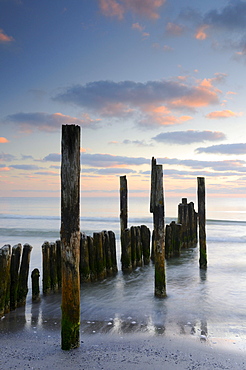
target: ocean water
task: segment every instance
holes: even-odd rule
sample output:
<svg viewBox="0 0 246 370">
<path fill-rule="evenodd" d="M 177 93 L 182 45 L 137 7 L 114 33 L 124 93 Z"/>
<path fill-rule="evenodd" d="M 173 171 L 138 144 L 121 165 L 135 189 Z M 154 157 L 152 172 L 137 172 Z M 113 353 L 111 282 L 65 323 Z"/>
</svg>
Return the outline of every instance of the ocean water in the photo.
<svg viewBox="0 0 246 370">
<path fill-rule="evenodd" d="M 242 350 L 246 350 L 246 226 L 245 213 L 241 205 L 240 211 L 227 212 L 216 210 L 217 214 L 224 215 L 223 219 L 207 219 L 207 241 L 208 267 L 206 271 L 200 270 L 198 265 L 199 247 L 183 250 L 180 258 L 172 258 L 166 262 L 167 290 L 167 299 L 158 299 L 154 297 L 154 268 L 152 264 L 137 269 L 129 274 L 122 274 L 120 263 L 119 218 L 119 200 L 115 198 L 83 198 L 81 202 L 81 230 L 90 236 L 94 231 L 111 230 L 115 232 L 117 244 L 117 258 L 119 271 L 116 277 L 92 284 L 84 284 L 81 289 L 81 333 L 111 333 L 122 334 L 133 332 L 149 335 L 181 335 L 199 340 L 203 340 L 215 346 L 225 342 Z M 0 246 L 7 244 L 11 245 L 28 243 L 33 246 L 30 269 L 39 268 L 42 276 L 41 245 L 47 240 L 51 242 L 59 239 L 60 217 L 60 202 L 58 198 L 1 198 L 0 219 Z M 8 314 L 0 322 L 0 330 L 18 330 L 29 327 L 51 330 L 59 330 L 61 295 L 57 293 L 42 298 L 40 303 L 32 304 L 30 287 L 25 308 L 20 308 Z M 146 225 L 152 230 L 152 216 L 148 210 L 148 200 L 141 198 L 133 198 L 129 210 L 129 225 Z M 175 217 L 166 216 L 166 223 L 170 223 Z"/>
</svg>

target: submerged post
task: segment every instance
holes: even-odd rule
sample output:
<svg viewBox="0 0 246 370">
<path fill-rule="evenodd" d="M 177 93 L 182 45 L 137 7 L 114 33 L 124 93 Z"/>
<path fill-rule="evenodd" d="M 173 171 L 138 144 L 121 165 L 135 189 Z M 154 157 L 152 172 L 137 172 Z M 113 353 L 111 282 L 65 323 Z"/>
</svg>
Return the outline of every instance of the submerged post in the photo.
<svg viewBox="0 0 246 370">
<path fill-rule="evenodd" d="M 197 182 L 198 190 L 197 188 L 198 196 L 198 207 L 199 229 L 199 239 L 200 253 L 200 257 L 199 262 L 200 268 L 206 269 L 207 267 L 207 261 L 206 240 L 206 224 L 205 203 L 205 178 L 203 177 L 199 177 L 197 178 Z"/>
<path fill-rule="evenodd" d="M 124 231 L 127 227 L 128 222 L 128 218 L 127 199 L 127 181 L 126 176 L 120 176 L 120 217 L 121 235 L 122 235 Z"/>
<path fill-rule="evenodd" d="M 80 127 L 73 125 L 62 125 L 62 151 L 61 174 L 61 231 L 60 229 L 61 243 L 62 275 L 62 302 L 61 306 L 62 310 L 61 329 L 61 347 L 64 351 L 79 347 L 80 317 L 80 276 L 79 271 L 80 249 L 80 170 Z"/>
</svg>

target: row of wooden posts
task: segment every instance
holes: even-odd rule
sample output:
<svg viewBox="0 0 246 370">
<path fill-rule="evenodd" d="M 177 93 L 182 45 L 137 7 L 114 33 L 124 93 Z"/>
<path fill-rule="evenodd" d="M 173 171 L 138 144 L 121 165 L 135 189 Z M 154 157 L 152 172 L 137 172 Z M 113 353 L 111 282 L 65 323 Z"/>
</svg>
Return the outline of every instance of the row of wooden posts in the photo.
<svg viewBox="0 0 246 370">
<path fill-rule="evenodd" d="M 44 284 L 47 290 L 62 286 L 61 349 L 68 350 L 78 347 L 80 342 L 79 336 L 80 326 L 80 285 L 81 271 L 83 270 L 83 278 L 92 280 L 96 277 L 106 276 L 110 272 L 116 271 L 116 255 L 109 246 L 104 246 L 105 233 L 94 233 L 93 241 L 88 237 L 80 234 L 80 127 L 75 125 L 63 125 L 61 149 L 62 154 L 61 169 L 61 226 L 60 233 L 61 239 L 59 243 L 48 243 L 43 248 L 43 256 L 49 255 L 50 262 L 43 268 L 49 270 L 47 280 Z M 152 158 L 151 177 L 150 211 L 153 215 L 153 224 L 152 249 L 155 265 L 155 296 L 160 297 L 166 297 L 165 253 L 164 195 L 163 190 L 163 166 L 156 163 L 156 159 Z M 126 178 L 121 176 L 120 201 L 120 220 L 121 224 L 122 264 L 129 269 L 143 262 L 148 264 L 149 254 L 145 245 L 150 244 L 150 232 L 145 226 L 128 228 L 127 221 L 127 193 Z M 187 246 L 196 239 L 195 231 L 196 217 L 193 207 L 185 201 L 181 201 L 178 224 L 171 223 L 166 234 L 166 243 L 170 242 L 170 249 L 168 246 L 168 255 L 179 253 L 181 240 Z M 198 218 L 199 222 L 200 268 L 206 268 L 207 264 L 205 222 L 205 178 L 198 177 Z M 0 285 L 2 280 L 7 281 L 6 288 L 4 284 L 0 286 L 0 297 L 4 303 L 4 311 L 8 310 L 10 299 L 8 295 L 10 291 L 10 283 L 3 272 L 10 270 L 11 251 L 9 246 L 4 246 L 0 251 L 0 274 Z M 90 259 L 91 254 L 98 256 L 98 261 L 93 263 L 99 268 L 96 273 L 92 272 L 92 263 Z M 60 262 L 51 273 L 52 260 L 56 255 L 56 262 L 60 252 Z M 18 279 L 18 289 L 22 290 L 21 267 Z M 107 266 L 106 250 L 110 251 L 111 261 Z M 33 281 L 37 281 L 40 273 L 36 271 Z M 187 229 L 184 228 L 186 218 L 190 220 Z M 60 268 L 61 274 L 61 279 L 57 277 Z M 85 258 L 81 264 L 80 254 Z M 81 242 L 85 248 L 81 251 Z M 94 248 L 97 243 L 98 253 Z M 86 255 L 89 259 L 85 265 Z M 124 262 L 127 254 L 128 261 Z M 23 291 L 27 292 L 24 286 Z"/>
<path fill-rule="evenodd" d="M 12 247 L 7 244 L 0 248 L 0 317 L 12 310 L 25 305 L 26 301 L 26 297 L 28 292 L 28 276 L 29 272 L 30 256 L 32 248 L 29 244 L 25 244 L 22 249 L 22 244 L 18 244 Z"/>
<path fill-rule="evenodd" d="M 118 270 L 117 266 L 116 245 L 115 234 L 111 231 L 93 232 L 93 237 L 88 236 L 84 233 L 81 233 L 80 242 L 80 261 L 79 265 L 80 277 L 80 282 L 91 282 L 107 278 L 116 274 Z M 59 239 L 55 243 L 47 241 L 43 243 L 42 248 L 43 281 L 43 294 L 46 294 L 60 290 L 62 282 L 61 259 L 61 243 Z"/>
</svg>

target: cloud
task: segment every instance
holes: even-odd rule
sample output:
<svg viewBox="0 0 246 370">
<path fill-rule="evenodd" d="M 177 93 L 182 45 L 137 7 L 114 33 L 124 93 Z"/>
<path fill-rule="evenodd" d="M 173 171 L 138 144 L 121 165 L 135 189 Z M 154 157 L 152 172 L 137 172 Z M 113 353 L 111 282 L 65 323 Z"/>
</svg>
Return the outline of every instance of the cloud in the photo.
<svg viewBox="0 0 246 370">
<path fill-rule="evenodd" d="M 234 155 L 241 155 L 246 154 L 246 143 L 235 143 L 233 144 L 227 144 L 215 145 L 204 148 L 201 147 L 196 149 L 196 152 L 199 153 L 210 153 Z"/>
<path fill-rule="evenodd" d="M 150 163 L 150 159 L 148 159 L 141 157 L 133 157 L 117 156 L 109 154 L 90 154 L 84 153 L 82 156 L 82 165 L 85 165 L 95 167 L 116 167 L 120 166 L 137 165 L 137 166 Z"/>
<path fill-rule="evenodd" d="M 169 80 L 149 81 L 145 83 L 140 82 L 128 81 L 115 82 L 111 81 L 97 81 L 88 83 L 84 85 L 77 85 L 69 87 L 63 92 L 54 97 L 55 101 L 77 105 L 94 114 L 98 114 L 102 117 L 113 117 L 117 118 L 129 116 L 135 117 L 138 124 L 146 126 L 159 125 L 171 125 L 183 122 L 193 117 L 187 116 L 177 117 L 170 113 L 170 109 L 184 109 L 193 110 L 198 107 L 202 107 L 212 105 L 218 103 L 221 91 L 216 88 L 214 84 L 221 81 L 224 75 L 216 75 L 214 78 L 201 80 L 197 80 L 193 85 L 183 80 Z"/>
<path fill-rule="evenodd" d="M 83 114 L 82 118 L 80 119 L 59 113 L 50 114 L 46 113 L 37 112 L 35 113 L 18 113 L 10 115 L 6 117 L 5 121 L 10 122 L 15 125 L 19 127 L 22 132 L 30 133 L 36 130 L 44 131 L 49 132 L 54 132 L 60 130 L 62 124 L 76 124 L 81 126 L 85 128 L 96 128 L 99 121 L 99 119 L 95 120 L 91 119 L 88 114 Z"/>
<path fill-rule="evenodd" d="M 7 143 L 10 141 L 4 137 L 0 137 L 0 143 Z"/>
<path fill-rule="evenodd" d="M 207 24 L 215 28 L 220 29 L 233 30 L 231 31 L 240 30 L 245 30 L 246 18 L 246 5 L 245 1 L 238 0 L 236 1 L 230 1 L 228 5 L 227 5 L 219 11 L 216 9 L 210 11 L 205 15 L 204 20 L 204 24 Z"/>
<path fill-rule="evenodd" d="M 4 32 L 1 28 L 0 31 L 0 44 L 7 43 L 15 41 L 13 37 L 9 36 L 6 34 Z"/>
<path fill-rule="evenodd" d="M 172 143 L 184 145 L 198 142 L 223 140 L 227 137 L 221 132 L 203 131 L 187 130 L 189 131 L 179 131 L 173 132 L 161 133 L 154 137 L 152 139 L 158 142 L 168 143 Z"/>
<path fill-rule="evenodd" d="M 205 40 L 208 36 L 206 32 L 206 31 L 209 27 L 209 25 L 204 24 L 206 25 L 201 25 L 197 30 L 195 34 L 195 38 L 199 40 Z"/>
<path fill-rule="evenodd" d="M 101 11 L 104 16 L 112 17 L 116 17 L 120 20 L 122 20 L 127 12 L 132 12 L 151 19 L 157 19 L 160 17 L 158 11 L 161 6 L 165 4 L 166 0 L 99 0 L 99 6 Z"/>
<path fill-rule="evenodd" d="M 10 154 L 8 154 L 3 152 L 1 153 L 0 154 L 0 161 L 3 161 L 10 162 L 16 159 L 16 157 Z"/>
<path fill-rule="evenodd" d="M 158 157 L 157 159 L 158 163 L 163 164 L 164 168 L 164 172 L 170 169 L 174 170 L 180 166 L 188 168 L 194 171 L 202 171 L 198 174 L 214 171 L 212 173 L 216 172 L 225 176 L 238 176 L 246 173 L 246 161 L 242 160 L 237 160 L 209 161 L 205 161 L 190 159 L 183 159 L 163 157 Z M 81 156 L 82 172 L 86 173 L 90 172 L 94 173 L 102 168 L 113 168 L 111 174 L 121 168 L 123 173 L 129 170 L 128 166 L 132 166 L 151 165 L 151 158 L 119 156 L 108 154 L 98 154 L 100 153 L 93 154 L 83 153 Z M 43 159 L 45 161 L 60 162 L 61 158 L 61 155 L 56 153 L 51 153 Z M 175 168 L 170 168 L 169 166 L 173 167 Z"/>
<path fill-rule="evenodd" d="M 176 36 L 181 36 L 184 32 L 184 27 L 180 25 L 170 22 L 168 22 L 165 29 L 167 34 L 169 35 Z"/>
<path fill-rule="evenodd" d="M 33 174 L 37 175 L 52 176 L 56 176 L 60 174 L 58 172 L 50 171 L 43 171 L 41 172 L 36 172 Z"/>
<path fill-rule="evenodd" d="M 83 172 L 88 173 L 93 173 L 103 175 L 112 175 L 133 174 L 138 173 L 134 170 L 125 168 L 118 168 L 115 167 L 111 168 L 96 169 L 92 169 L 86 170 L 88 169 L 83 170 Z"/>
<path fill-rule="evenodd" d="M 145 27 L 141 26 L 139 23 L 136 23 L 132 24 L 132 29 L 134 29 L 138 31 L 142 34 L 143 38 L 144 36 L 145 38 L 150 36 L 150 34 L 146 32 L 144 32 Z"/>
<path fill-rule="evenodd" d="M 50 154 L 43 158 L 43 161 L 60 162 L 61 160 L 61 154 L 57 153 L 50 153 Z"/>
<path fill-rule="evenodd" d="M 21 170 L 31 171 L 41 169 L 41 167 L 34 165 L 27 165 L 22 164 L 18 165 L 14 165 L 8 166 L 11 168 Z"/>
<path fill-rule="evenodd" d="M 222 111 L 215 111 L 210 113 L 206 115 L 206 118 L 213 119 L 221 119 L 233 117 L 237 117 L 242 115 L 242 113 L 237 113 L 230 110 L 224 110 Z"/>
<path fill-rule="evenodd" d="M 129 145 L 134 145 L 140 147 L 144 147 L 153 146 L 153 144 L 149 144 L 144 141 L 146 140 L 133 140 L 125 139 L 122 143 L 122 144 Z"/>
</svg>

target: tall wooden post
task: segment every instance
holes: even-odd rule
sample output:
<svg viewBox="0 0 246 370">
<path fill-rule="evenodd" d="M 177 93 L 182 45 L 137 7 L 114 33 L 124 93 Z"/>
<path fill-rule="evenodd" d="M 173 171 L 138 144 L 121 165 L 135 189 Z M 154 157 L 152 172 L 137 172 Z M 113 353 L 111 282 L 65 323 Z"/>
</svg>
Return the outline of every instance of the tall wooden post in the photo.
<svg viewBox="0 0 246 370">
<path fill-rule="evenodd" d="M 155 273 L 155 296 L 160 297 L 166 297 L 166 289 L 165 266 L 165 242 L 164 231 L 165 227 L 164 220 L 164 204 L 163 181 L 163 172 L 162 165 L 156 165 L 156 160 L 152 158 L 151 185 L 151 198 L 150 209 L 153 213 L 154 227 L 154 251 Z"/>
<path fill-rule="evenodd" d="M 128 222 L 128 217 L 127 198 L 127 190 L 128 192 L 127 185 L 127 181 L 126 176 L 120 176 L 120 217 L 121 235 L 126 228 L 127 228 Z"/>
<path fill-rule="evenodd" d="M 198 208 L 199 230 L 199 239 L 200 253 L 200 257 L 199 262 L 200 268 L 206 269 L 207 267 L 207 261 L 206 240 L 206 223 L 205 202 L 205 178 L 203 177 L 199 177 L 197 178 L 197 182 L 198 190 L 197 188 L 198 196 Z"/>
<path fill-rule="evenodd" d="M 80 276 L 79 271 L 80 249 L 80 127 L 73 125 L 62 125 L 62 151 L 61 174 L 61 231 L 60 229 L 61 243 L 62 273 L 62 302 L 61 306 L 62 310 L 61 329 L 61 349 L 68 350 L 79 347 L 80 319 Z"/>
</svg>

